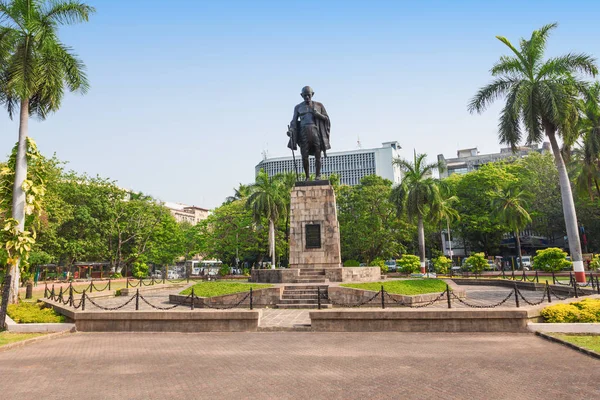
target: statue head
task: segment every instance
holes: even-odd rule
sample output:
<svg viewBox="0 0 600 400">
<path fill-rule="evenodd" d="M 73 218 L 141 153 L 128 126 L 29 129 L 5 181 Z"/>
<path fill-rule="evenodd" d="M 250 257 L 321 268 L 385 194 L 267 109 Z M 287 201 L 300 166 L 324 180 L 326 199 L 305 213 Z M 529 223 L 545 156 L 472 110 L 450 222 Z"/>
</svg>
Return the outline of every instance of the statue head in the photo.
<svg viewBox="0 0 600 400">
<path fill-rule="evenodd" d="M 310 102 L 314 94 L 314 92 L 310 86 L 306 86 L 302 88 L 301 95 L 302 97 L 307 103 Z"/>
</svg>

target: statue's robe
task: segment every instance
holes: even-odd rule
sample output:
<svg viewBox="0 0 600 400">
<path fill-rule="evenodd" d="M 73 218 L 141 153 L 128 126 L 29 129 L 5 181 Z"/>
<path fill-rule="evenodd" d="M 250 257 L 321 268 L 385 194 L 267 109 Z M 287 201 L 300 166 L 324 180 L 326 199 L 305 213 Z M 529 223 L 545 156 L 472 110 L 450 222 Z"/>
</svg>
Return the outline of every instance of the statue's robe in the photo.
<svg viewBox="0 0 600 400">
<path fill-rule="evenodd" d="M 322 103 L 313 101 L 313 106 L 316 111 L 326 117 L 326 119 L 322 119 L 314 116 L 321 144 L 320 147 L 326 157 L 326 150 L 330 150 L 330 120 L 326 111 Z M 297 105 L 294 110 L 294 118 L 296 119 L 291 121 L 290 126 L 292 133 L 287 147 L 293 150 L 297 150 L 298 139 L 298 135 L 301 135 L 301 130 L 298 110 L 301 106 L 305 106 L 304 102 Z"/>
</svg>

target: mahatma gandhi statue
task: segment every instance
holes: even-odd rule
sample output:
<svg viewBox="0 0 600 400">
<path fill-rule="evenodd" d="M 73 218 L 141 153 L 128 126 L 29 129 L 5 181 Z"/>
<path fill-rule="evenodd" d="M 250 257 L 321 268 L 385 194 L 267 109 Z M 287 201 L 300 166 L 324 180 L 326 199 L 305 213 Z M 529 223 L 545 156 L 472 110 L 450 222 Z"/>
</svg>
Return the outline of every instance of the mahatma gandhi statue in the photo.
<svg viewBox="0 0 600 400">
<path fill-rule="evenodd" d="M 327 113 L 322 103 L 311 101 L 314 93 L 310 86 L 305 86 L 301 92 L 301 96 L 305 101 L 295 106 L 292 120 L 288 129 L 287 135 L 291 138 L 288 143 L 288 149 L 297 150 L 297 144 L 300 148 L 304 172 L 306 177 L 306 181 L 310 181 L 309 166 L 309 155 L 315 156 L 316 180 L 320 180 L 321 166 L 321 151 L 326 158 L 326 150 L 330 150 L 330 121 Z"/>
</svg>

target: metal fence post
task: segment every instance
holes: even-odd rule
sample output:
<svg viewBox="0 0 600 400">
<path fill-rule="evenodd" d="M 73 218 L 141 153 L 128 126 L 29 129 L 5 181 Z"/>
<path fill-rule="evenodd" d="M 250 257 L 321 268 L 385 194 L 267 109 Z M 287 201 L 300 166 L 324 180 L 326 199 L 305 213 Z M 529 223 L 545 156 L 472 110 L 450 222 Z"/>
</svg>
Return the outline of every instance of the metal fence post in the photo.
<svg viewBox="0 0 600 400">
<path fill-rule="evenodd" d="M 570 272 L 570 285 L 574 284 L 573 283 L 573 274 L 574 273 Z"/>
<path fill-rule="evenodd" d="M 152 278 L 151 285 L 154 285 L 155 283 L 155 278 L 153 275 Z"/>
<path fill-rule="evenodd" d="M 139 289 L 140 288 L 136 289 L 136 294 L 135 309 L 136 311 L 139 310 Z"/>
<path fill-rule="evenodd" d="M 73 289 L 72 282 L 69 286 L 69 306 L 73 306 Z"/>
<path fill-rule="evenodd" d="M 553 285 L 556 284 L 556 280 L 555 273 L 556 272 L 552 271 Z"/>
<path fill-rule="evenodd" d="M 192 286 L 191 295 L 191 310 L 194 310 L 194 299 L 195 295 L 194 293 L 194 289 Z"/>
<path fill-rule="evenodd" d="M 54 300 L 55 293 L 54 284 L 52 284 L 51 293 L 50 292 L 51 300 Z"/>
<path fill-rule="evenodd" d="M 318 294 L 318 308 L 320 311 L 321 307 L 321 299 L 320 288 L 321 287 L 317 286 Z"/>
<path fill-rule="evenodd" d="M 250 310 L 254 309 L 253 308 L 253 291 L 251 287 L 250 289 Z"/>
<path fill-rule="evenodd" d="M 449 286 L 447 283 L 446 288 L 447 300 L 449 310 L 451 307 L 451 295 Z"/>
<path fill-rule="evenodd" d="M 109 278 L 108 283 L 108 289 L 110 292 L 111 288 L 111 278 Z"/>
<path fill-rule="evenodd" d="M 535 279 L 536 283 L 539 283 L 539 279 L 538 272 L 536 269 L 535 274 Z"/>
<path fill-rule="evenodd" d="M 129 288 L 129 277 L 126 277 L 126 288 Z"/>
<path fill-rule="evenodd" d="M 381 301 L 382 309 L 385 309 L 385 304 L 384 293 L 384 289 L 382 284 L 381 287 L 381 293 L 380 291 L 381 297 Z"/>
<path fill-rule="evenodd" d="M 91 294 L 93 291 L 93 280 L 90 280 L 90 283 L 89 290 Z"/>
<path fill-rule="evenodd" d="M 519 302 L 518 291 L 517 284 L 515 281 L 514 285 L 514 289 L 515 297 L 516 307 L 518 308 L 520 307 Z"/>
<path fill-rule="evenodd" d="M 548 302 L 551 303 L 551 297 L 549 285 L 548 280 L 546 280 L 546 289 Z"/>
<path fill-rule="evenodd" d="M 81 302 L 82 311 L 85 311 L 85 302 L 86 292 L 84 288 L 82 295 Z"/>
<path fill-rule="evenodd" d="M 47 284 L 48 283 L 44 282 L 45 287 L 44 290 L 44 298 L 47 298 L 48 294 L 48 289 Z"/>
<path fill-rule="evenodd" d="M 593 274 L 590 270 L 590 278 L 589 278 L 591 282 L 592 289 L 596 288 L 595 287 Z"/>
<path fill-rule="evenodd" d="M 574 282 L 574 286 L 575 298 L 578 298 L 579 297 L 578 292 L 578 286 L 576 282 Z"/>
</svg>

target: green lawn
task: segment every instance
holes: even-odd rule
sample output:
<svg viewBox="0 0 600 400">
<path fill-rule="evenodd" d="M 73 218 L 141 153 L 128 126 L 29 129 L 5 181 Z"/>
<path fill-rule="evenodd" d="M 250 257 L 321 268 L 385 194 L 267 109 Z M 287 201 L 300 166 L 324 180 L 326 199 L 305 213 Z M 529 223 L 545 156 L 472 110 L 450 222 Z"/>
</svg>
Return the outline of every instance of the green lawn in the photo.
<svg viewBox="0 0 600 400">
<path fill-rule="evenodd" d="M 0 332 L 0 347 L 7 344 L 24 340 L 39 336 L 44 335 L 44 333 L 18 333 Z"/>
<path fill-rule="evenodd" d="M 58 323 L 65 322 L 65 317 L 57 313 L 51 308 L 42 308 L 42 303 L 35 303 L 21 302 L 18 304 L 8 306 L 7 313 L 16 323 Z"/>
<path fill-rule="evenodd" d="M 379 291 L 382 284 L 385 291 L 392 294 L 413 295 L 432 293 L 438 293 L 446 290 L 446 284 L 444 281 L 437 279 L 412 279 L 408 280 L 395 280 L 384 282 L 357 283 L 353 284 L 343 284 L 339 286 L 374 291 Z"/>
<path fill-rule="evenodd" d="M 556 334 L 556 333 L 551 335 L 557 338 L 571 343 L 580 347 L 584 348 L 600 353 L 600 335 L 574 335 Z"/>
<path fill-rule="evenodd" d="M 248 292 L 252 288 L 253 290 L 258 289 L 262 289 L 271 287 L 274 285 L 266 284 L 244 283 L 233 282 L 235 281 L 227 282 L 218 282 L 200 282 L 180 292 L 180 294 L 185 295 L 191 294 L 192 287 L 194 290 L 194 294 L 199 297 L 211 297 L 244 292 Z"/>
</svg>

